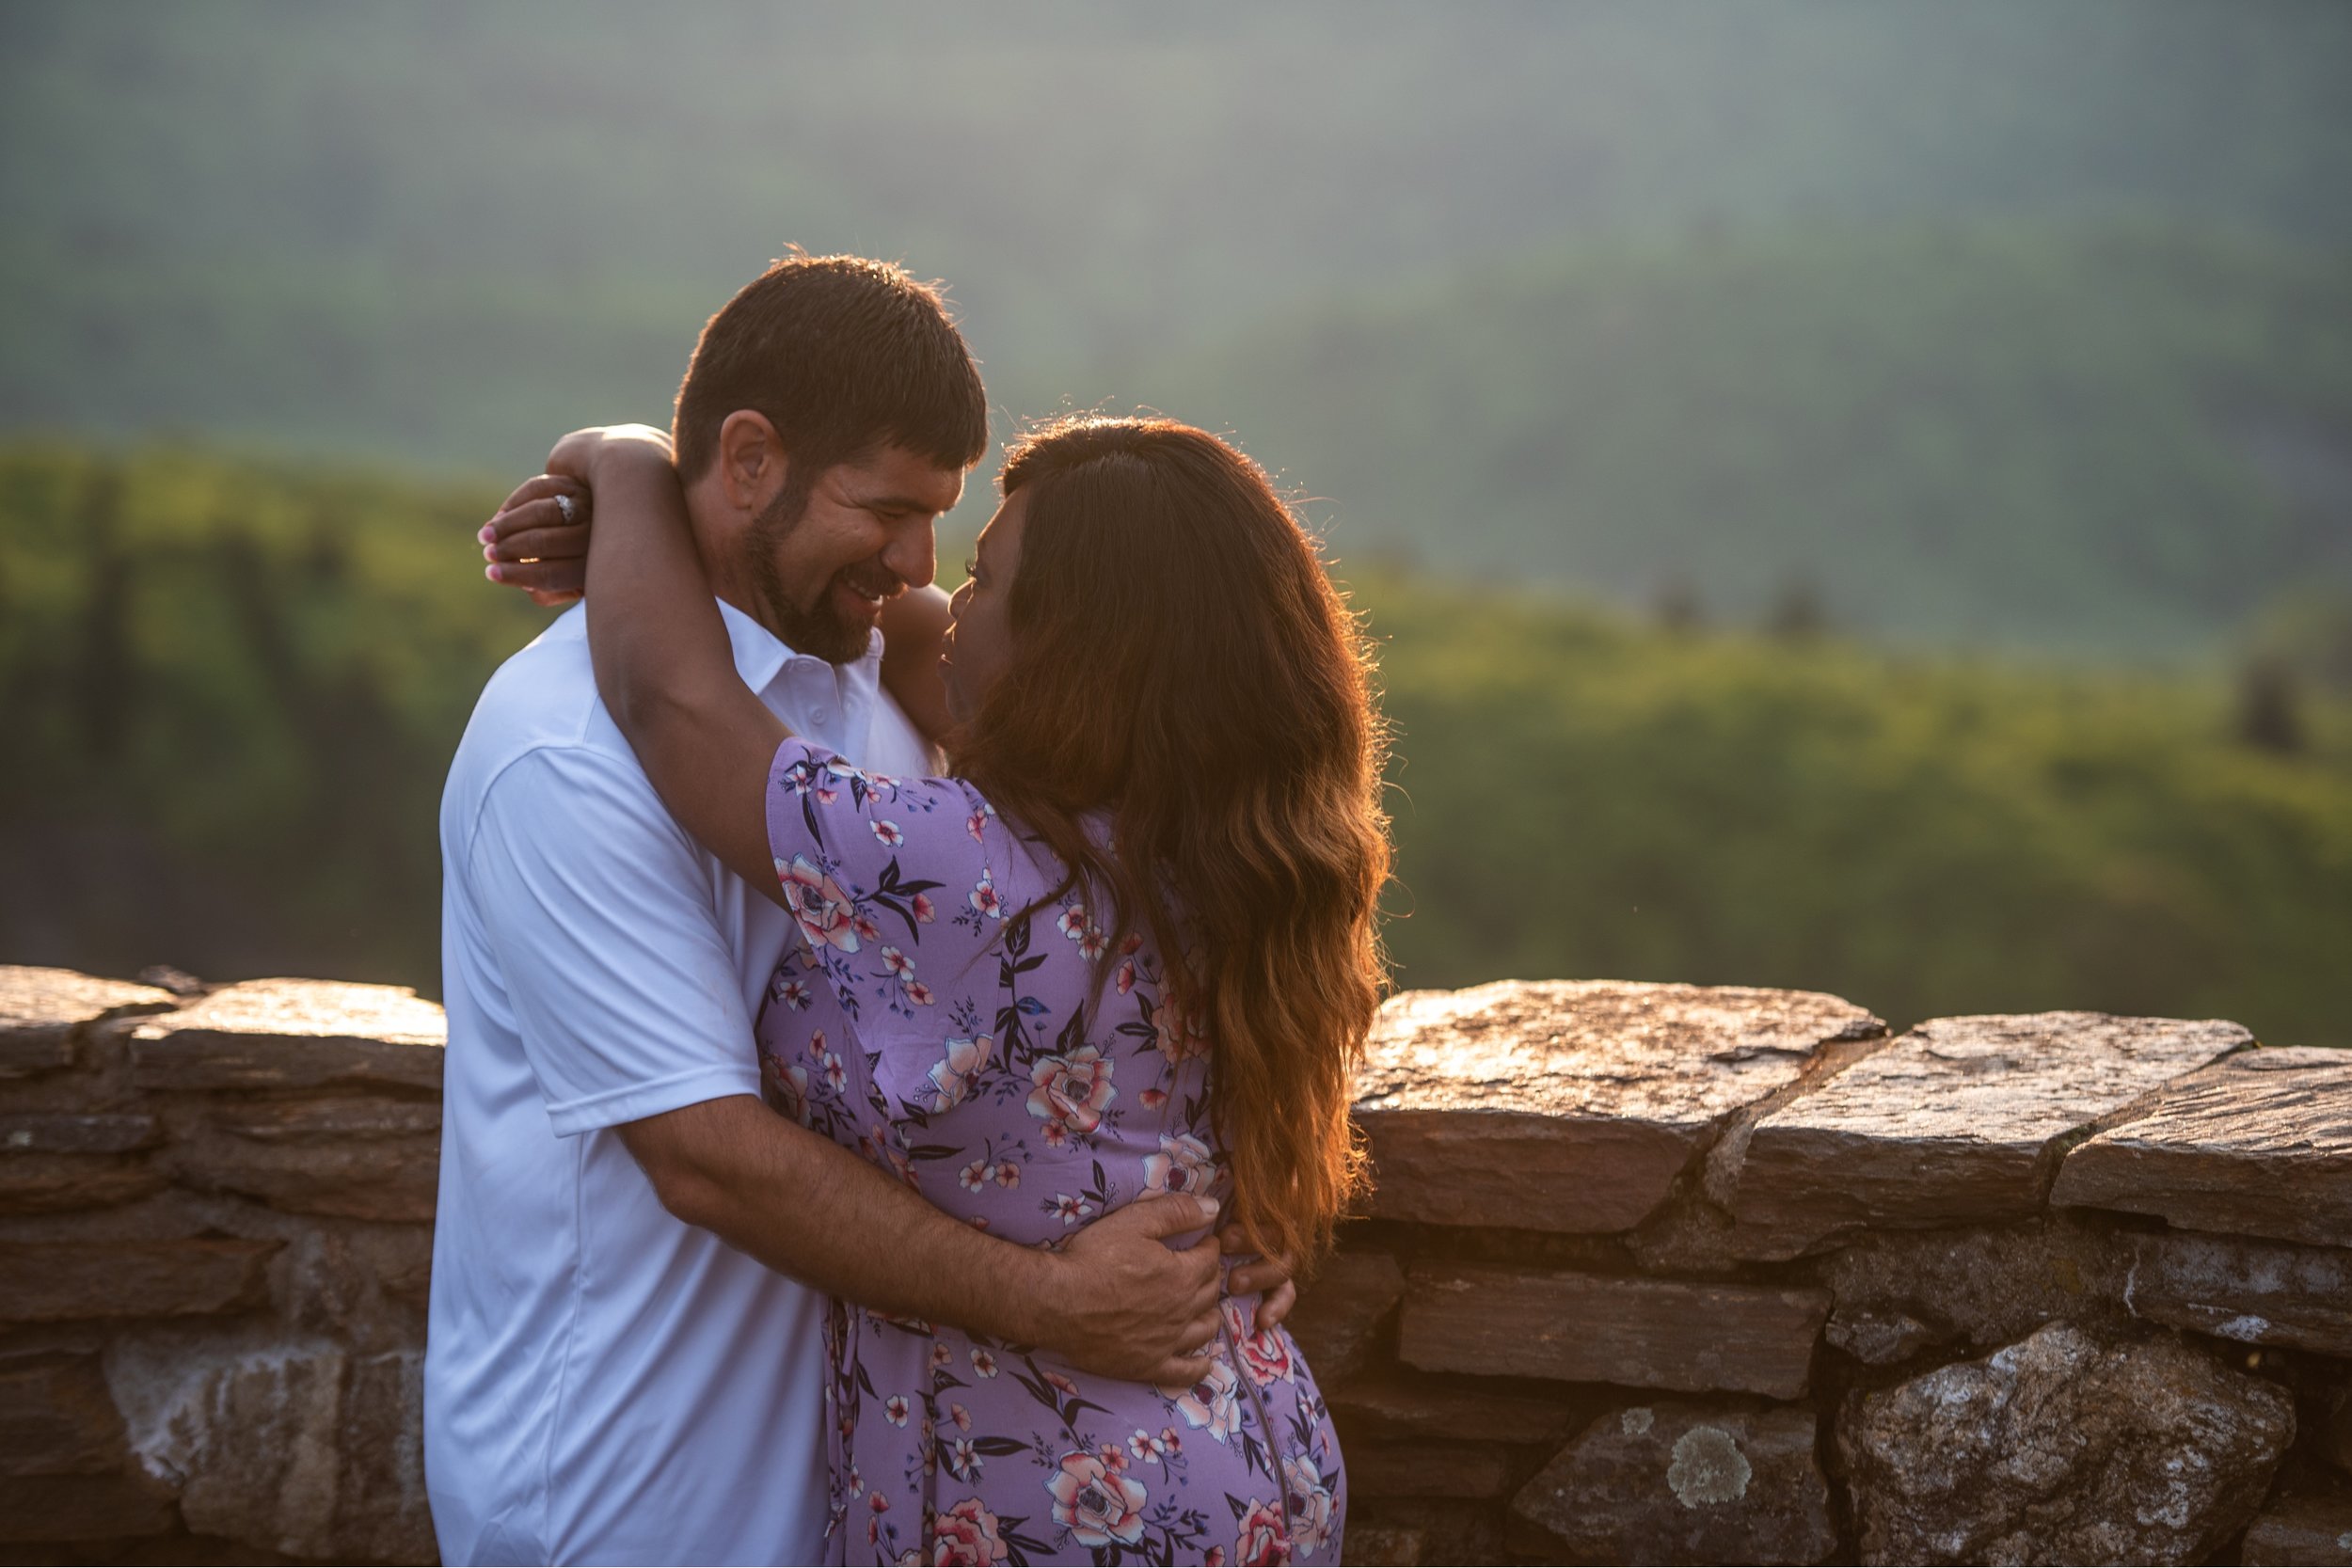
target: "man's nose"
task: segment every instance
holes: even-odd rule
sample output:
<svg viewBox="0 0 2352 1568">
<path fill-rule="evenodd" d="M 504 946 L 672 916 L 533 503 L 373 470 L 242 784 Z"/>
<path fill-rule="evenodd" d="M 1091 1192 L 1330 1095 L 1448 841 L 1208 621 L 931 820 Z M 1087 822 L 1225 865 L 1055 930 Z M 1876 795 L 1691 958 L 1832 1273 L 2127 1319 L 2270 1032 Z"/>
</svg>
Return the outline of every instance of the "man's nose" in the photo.
<svg viewBox="0 0 2352 1568">
<path fill-rule="evenodd" d="M 895 530 L 881 557 L 882 562 L 910 588 L 924 588 L 934 579 L 936 565 L 935 538 L 932 519 L 927 518 L 918 523 L 911 523 Z"/>
</svg>

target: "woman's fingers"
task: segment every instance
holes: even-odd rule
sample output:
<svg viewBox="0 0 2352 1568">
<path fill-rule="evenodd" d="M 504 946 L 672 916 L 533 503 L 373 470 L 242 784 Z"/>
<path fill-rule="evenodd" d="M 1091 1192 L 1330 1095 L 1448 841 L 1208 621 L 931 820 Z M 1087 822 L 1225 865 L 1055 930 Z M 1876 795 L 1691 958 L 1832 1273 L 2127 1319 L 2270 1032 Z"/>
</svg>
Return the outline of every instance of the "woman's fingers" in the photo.
<svg viewBox="0 0 2352 1568">
<path fill-rule="evenodd" d="M 1190 1388 L 1209 1375 L 1214 1348 L 1222 1328 L 1222 1311 L 1214 1295 L 1207 1306 L 1187 1323 L 1179 1342 L 1198 1347 L 1194 1354 L 1168 1356 L 1147 1380 L 1163 1390 Z"/>
<path fill-rule="evenodd" d="M 489 580 L 530 590 L 534 602 L 548 608 L 574 602 L 582 595 L 589 537 L 589 504 L 586 493 L 571 481 L 542 474 L 521 485 L 480 531 Z M 568 518 L 557 497 L 570 497 Z"/>
<path fill-rule="evenodd" d="M 543 472 L 526 480 L 513 491 L 497 510 L 501 514 L 531 501 L 549 499 L 561 493 L 583 499 L 587 493 L 579 483 L 570 479 Z"/>
<path fill-rule="evenodd" d="M 1296 1301 L 1296 1287 L 1287 1278 L 1263 1296 L 1257 1310 L 1255 1323 L 1259 1332 L 1269 1332 L 1279 1327 L 1289 1315 Z"/>
<path fill-rule="evenodd" d="M 485 567 L 485 575 L 490 581 L 512 587 L 575 596 L 584 591 L 585 562 L 579 559 L 492 563 Z"/>
<path fill-rule="evenodd" d="M 585 496 L 572 499 L 569 518 L 555 497 L 542 497 L 515 500 L 492 516 L 480 534 L 485 545 L 522 532 L 577 532 L 584 535 L 590 521 L 591 504 Z"/>
<path fill-rule="evenodd" d="M 590 530 L 583 524 L 579 526 L 522 527 L 498 533 L 494 540 L 485 545 L 485 559 L 499 562 L 564 559 L 586 555 Z"/>
</svg>

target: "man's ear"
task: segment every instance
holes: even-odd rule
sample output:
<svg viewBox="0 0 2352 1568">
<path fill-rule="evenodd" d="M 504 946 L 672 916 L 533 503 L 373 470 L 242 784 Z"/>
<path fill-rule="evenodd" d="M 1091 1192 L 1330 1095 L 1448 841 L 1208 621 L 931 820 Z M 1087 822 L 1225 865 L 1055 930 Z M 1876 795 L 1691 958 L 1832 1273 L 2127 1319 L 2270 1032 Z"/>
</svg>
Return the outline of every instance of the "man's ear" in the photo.
<svg viewBox="0 0 2352 1568">
<path fill-rule="evenodd" d="M 728 503 L 744 512 L 755 512 L 764 507 L 784 483 L 788 459 L 783 444 L 771 422 L 763 415 L 754 410 L 738 410 L 725 417 L 719 433 L 716 470 Z"/>
</svg>

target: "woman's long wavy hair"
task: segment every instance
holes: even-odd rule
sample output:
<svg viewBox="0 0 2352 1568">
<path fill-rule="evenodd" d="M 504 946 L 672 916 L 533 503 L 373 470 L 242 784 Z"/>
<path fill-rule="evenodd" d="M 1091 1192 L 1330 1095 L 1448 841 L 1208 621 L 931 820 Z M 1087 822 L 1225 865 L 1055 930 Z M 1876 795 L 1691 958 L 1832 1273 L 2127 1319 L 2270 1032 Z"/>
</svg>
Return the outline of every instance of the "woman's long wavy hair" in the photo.
<svg viewBox="0 0 2352 1568">
<path fill-rule="evenodd" d="M 1024 535 L 1009 597 L 1011 662 L 955 746 L 957 768 L 1071 867 L 1073 882 L 1111 890 L 1117 931 L 1148 933 L 1168 970 L 1161 1004 L 1202 1023 L 1210 1042 L 1211 1115 L 1233 1178 L 1229 1212 L 1259 1248 L 1311 1263 L 1365 1178 L 1348 1117 L 1352 1079 L 1386 981 L 1375 913 L 1391 859 L 1379 785 L 1387 736 L 1373 705 L 1370 646 L 1299 524 L 1257 465 L 1212 435 L 1165 419 L 1074 416 L 1033 431 L 1009 455 L 1001 488 L 1027 496 Z M 1115 858 L 1086 834 L 1082 815 L 1111 813 Z"/>
</svg>

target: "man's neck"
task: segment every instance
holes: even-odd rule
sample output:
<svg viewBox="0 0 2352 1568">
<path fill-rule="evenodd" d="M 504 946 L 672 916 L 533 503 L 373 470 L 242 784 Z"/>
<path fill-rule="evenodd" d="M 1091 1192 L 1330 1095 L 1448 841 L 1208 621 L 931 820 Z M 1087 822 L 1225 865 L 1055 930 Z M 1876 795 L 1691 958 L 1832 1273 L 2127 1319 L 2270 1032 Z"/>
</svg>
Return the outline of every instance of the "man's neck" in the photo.
<svg viewBox="0 0 2352 1568">
<path fill-rule="evenodd" d="M 781 638 L 767 622 L 757 597 L 739 568 L 739 552 L 730 546 L 746 523 L 733 515 L 723 497 L 715 492 L 715 477 L 707 474 L 685 492 L 691 531 L 700 562 L 714 596 Z"/>
</svg>

